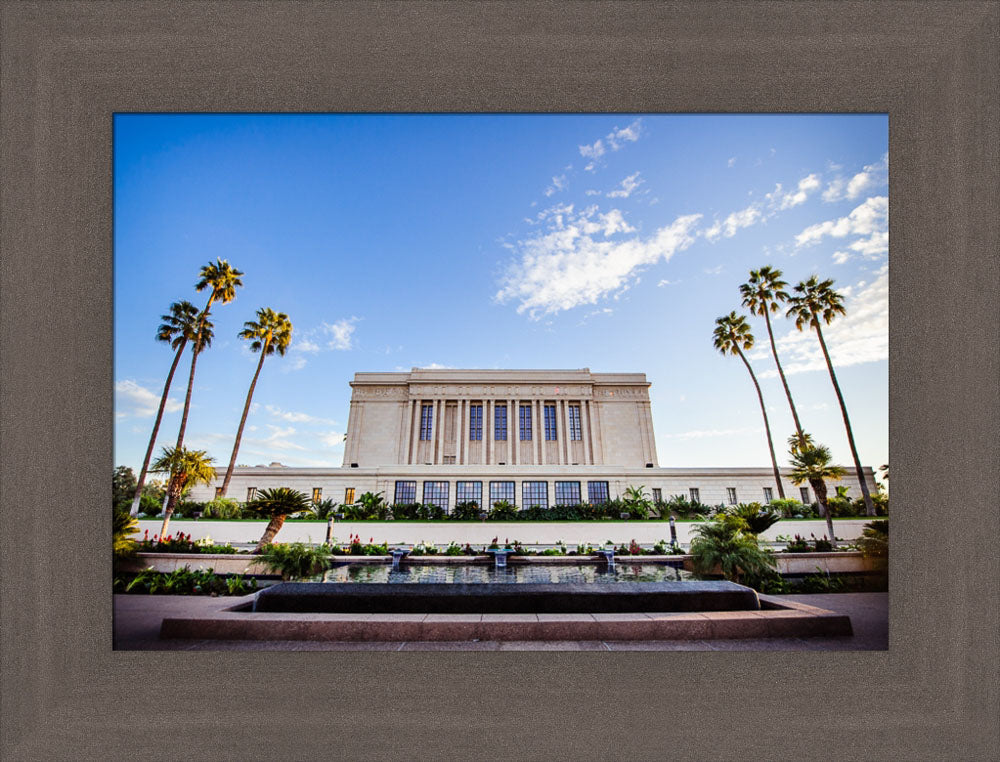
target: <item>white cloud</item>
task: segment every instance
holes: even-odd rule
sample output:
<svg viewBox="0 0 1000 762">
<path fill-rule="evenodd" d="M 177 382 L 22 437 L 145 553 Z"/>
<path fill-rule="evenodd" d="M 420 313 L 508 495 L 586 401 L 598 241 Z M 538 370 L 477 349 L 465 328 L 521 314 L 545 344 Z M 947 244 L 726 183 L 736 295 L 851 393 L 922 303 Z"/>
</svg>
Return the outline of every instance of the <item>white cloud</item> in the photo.
<svg viewBox="0 0 1000 762">
<path fill-rule="evenodd" d="M 886 184 L 888 179 L 888 154 L 886 153 L 876 162 L 866 166 L 859 172 L 847 179 L 839 175 L 829 182 L 822 195 L 823 200 L 827 202 L 833 202 L 846 199 L 853 200 L 869 189 Z M 831 168 L 841 169 L 836 165 L 831 165 Z"/>
<path fill-rule="evenodd" d="M 116 399 L 116 418 L 136 417 L 141 418 L 150 417 L 155 414 L 159 406 L 161 396 L 149 390 L 129 378 L 115 383 Z M 182 408 L 182 403 L 169 397 L 165 406 L 165 412 L 170 413 L 176 412 Z"/>
<path fill-rule="evenodd" d="M 637 188 L 645 181 L 638 179 L 640 172 L 637 172 L 623 179 L 617 188 L 606 195 L 611 198 L 628 198 L 636 188 Z"/>
<path fill-rule="evenodd" d="M 590 196 L 597 196 L 601 194 L 602 193 L 598 190 L 594 189 L 589 189 L 585 191 L 585 195 Z"/>
<path fill-rule="evenodd" d="M 328 431 L 320 434 L 319 439 L 325 446 L 333 448 L 342 447 L 344 444 L 345 433 L 338 431 Z"/>
<path fill-rule="evenodd" d="M 751 226 L 761 219 L 761 213 L 758 205 L 754 204 L 740 210 L 729 214 L 722 223 L 722 232 L 725 237 L 733 237 L 739 229 Z"/>
<path fill-rule="evenodd" d="M 331 420 L 310 415 L 302 412 L 286 411 L 273 405 L 268 404 L 263 407 L 271 416 L 292 423 L 319 423 L 333 425 L 335 422 Z"/>
<path fill-rule="evenodd" d="M 420 364 L 413 366 L 420 369 L 454 369 L 455 366 L 446 365 L 434 362 L 427 364 Z"/>
<path fill-rule="evenodd" d="M 695 439 L 725 437 L 743 434 L 763 432 L 763 427 L 757 427 L 755 428 L 743 428 L 720 430 L 716 429 L 706 430 L 693 430 L 677 433 L 669 433 L 665 435 L 665 438 L 684 440 Z"/>
<path fill-rule="evenodd" d="M 332 336 L 327 345 L 330 349 L 339 350 L 349 350 L 353 348 L 353 335 L 359 318 L 353 317 L 342 319 L 332 324 L 324 322 L 321 327 L 322 332 L 328 335 Z"/>
<path fill-rule="evenodd" d="M 703 270 L 705 274 L 716 275 L 720 274 L 723 270 L 723 266 L 724 265 L 720 264 L 711 268 L 707 268 Z"/>
<path fill-rule="evenodd" d="M 797 235 L 795 240 L 798 247 L 812 245 L 821 241 L 824 237 L 843 238 L 847 236 L 863 236 L 868 238 L 863 242 L 856 241 L 848 247 L 862 255 L 872 258 L 887 250 L 888 242 L 888 198 L 884 196 L 870 197 L 846 216 L 810 226 Z M 842 257 L 846 252 L 838 252 Z"/>
<path fill-rule="evenodd" d="M 638 140 L 642 133 L 641 119 L 637 119 L 629 125 L 623 128 L 616 127 L 606 136 L 590 144 L 578 146 L 581 156 L 593 160 L 584 167 L 585 171 L 593 171 L 597 165 L 596 161 L 605 155 L 609 150 L 613 152 L 621 149 L 625 143 L 634 142 Z"/>
<path fill-rule="evenodd" d="M 556 192 L 564 190 L 568 184 L 567 179 L 565 174 L 552 177 L 552 185 L 547 188 L 544 192 L 545 197 L 551 197 Z"/>
<path fill-rule="evenodd" d="M 782 192 L 782 185 L 778 183 L 772 193 L 766 194 L 766 198 L 772 207 L 783 210 L 802 204 L 806 201 L 810 193 L 818 189 L 821 184 L 817 174 L 810 174 L 799 181 L 795 191 Z"/>
<path fill-rule="evenodd" d="M 511 263 L 503 277 L 495 297 L 500 304 L 516 300 L 518 313 L 527 312 L 532 319 L 585 304 L 595 304 L 599 299 L 624 290 L 631 286 L 643 268 L 690 246 L 696 240 L 692 231 L 701 215 L 683 216 L 646 238 L 634 237 L 623 239 L 610 237 L 634 231 L 617 208 L 601 215 L 594 206 L 576 213 L 571 206 L 564 205 L 547 211 L 547 229 L 519 243 L 520 259 Z"/>
<path fill-rule="evenodd" d="M 308 353 L 318 353 L 320 349 L 319 345 L 308 339 L 304 339 L 293 342 L 291 349 L 296 351 Z"/>
<path fill-rule="evenodd" d="M 677 283 L 677 281 L 671 281 L 667 279 L 662 279 L 657 283 L 657 287 L 661 287 L 669 285 L 673 285 Z"/>
<path fill-rule="evenodd" d="M 830 325 L 823 325 L 822 329 L 835 369 L 859 364 L 885 360 L 888 356 L 888 264 L 884 264 L 877 272 L 875 280 L 868 285 L 863 281 L 851 287 L 839 289 L 845 297 L 846 315 L 836 318 Z M 819 370 L 826 371 L 826 364 L 814 330 L 808 327 L 801 332 L 792 328 L 788 334 L 775 339 L 786 375 Z M 776 377 L 776 369 L 759 374 L 763 378 Z"/>
<path fill-rule="evenodd" d="M 737 159 L 734 155 L 734 157 L 729 158 L 727 162 L 727 167 L 731 168 L 732 167 L 736 164 Z"/>
</svg>

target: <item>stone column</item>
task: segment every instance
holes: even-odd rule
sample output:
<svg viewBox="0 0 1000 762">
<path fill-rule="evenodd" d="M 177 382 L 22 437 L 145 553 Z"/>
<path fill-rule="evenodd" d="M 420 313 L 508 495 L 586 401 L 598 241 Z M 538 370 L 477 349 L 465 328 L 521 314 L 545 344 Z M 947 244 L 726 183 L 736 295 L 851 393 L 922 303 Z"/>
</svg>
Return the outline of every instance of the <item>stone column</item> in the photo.
<svg viewBox="0 0 1000 762">
<path fill-rule="evenodd" d="M 592 436 L 590 431 L 589 400 L 582 400 L 580 404 L 581 420 L 581 432 L 583 449 L 584 453 L 583 458 L 583 463 L 589 465 L 593 465 L 592 442 Z"/>
<path fill-rule="evenodd" d="M 444 407 L 443 400 L 437 399 L 433 401 L 432 436 L 432 455 L 431 462 L 436 465 L 442 464 L 443 436 L 443 421 L 444 417 L 443 412 Z"/>
<path fill-rule="evenodd" d="M 544 404 L 543 400 L 537 399 L 533 401 L 533 405 L 535 424 L 533 434 L 534 439 L 537 445 L 536 448 L 537 453 L 536 464 L 545 465 L 545 454 L 544 425 L 543 419 L 544 415 Z"/>
<path fill-rule="evenodd" d="M 486 464 L 492 464 L 495 453 L 494 431 L 495 403 L 493 399 L 483 403 L 486 407 L 484 422 L 484 429 L 483 434 L 486 451 Z"/>
<path fill-rule="evenodd" d="M 412 433 L 413 413 L 414 402 L 408 399 L 404 406 L 404 417 L 401 440 L 401 451 L 399 457 L 399 462 L 403 464 L 410 464 L 410 454 Z"/>
<path fill-rule="evenodd" d="M 564 447 L 566 442 L 567 430 L 563 422 L 564 404 L 564 400 L 556 400 L 555 408 L 557 453 L 556 463 L 565 465 L 569 462 L 564 455 Z"/>
<path fill-rule="evenodd" d="M 455 457 L 456 464 L 462 463 L 462 452 L 463 412 L 463 399 L 457 401 L 455 418 L 456 422 Z"/>
</svg>

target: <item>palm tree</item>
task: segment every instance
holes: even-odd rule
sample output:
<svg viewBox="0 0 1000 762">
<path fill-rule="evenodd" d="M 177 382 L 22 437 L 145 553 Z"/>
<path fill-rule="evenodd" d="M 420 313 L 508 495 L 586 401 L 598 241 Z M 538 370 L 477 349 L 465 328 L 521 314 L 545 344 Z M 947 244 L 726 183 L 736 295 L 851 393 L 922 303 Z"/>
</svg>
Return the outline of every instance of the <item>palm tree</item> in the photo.
<svg viewBox="0 0 1000 762">
<path fill-rule="evenodd" d="M 169 480 L 167 490 L 168 498 L 160 535 L 161 539 L 165 536 L 175 505 L 185 488 L 201 483 L 208 485 L 215 477 L 215 469 L 211 464 L 214 459 L 208 456 L 206 451 L 171 448 L 164 448 L 162 454 L 151 466 L 151 471 L 169 473 Z"/>
<path fill-rule="evenodd" d="M 217 300 L 225 304 L 235 299 L 235 289 L 243 285 L 240 277 L 243 273 L 231 267 L 226 260 L 217 259 L 216 263 L 209 263 L 201 268 L 199 280 L 195 287 L 198 292 L 211 287 L 211 292 L 205 308 L 199 316 L 199 326 L 193 352 L 183 411 L 175 449 L 182 450 L 183 442 L 190 405 L 197 359 L 200 352 L 202 333 L 203 335 L 212 303 Z"/>
<path fill-rule="evenodd" d="M 801 282 L 794 287 L 795 295 L 789 300 L 790 304 L 786 317 L 795 316 L 796 327 L 801 332 L 807 324 L 815 329 L 840 406 L 849 444 L 865 505 L 867 515 L 874 516 L 875 510 L 857 451 L 847 409 L 821 329 L 821 321 L 829 325 L 837 315 L 846 315 L 841 294 L 832 289 L 833 279 L 819 281 L 818 276 L 813 275 L 808 280 Z"/>
<path fill-rule="evenodd" d="M 759 579 L 772 571 L 776 562 L 771 554 L 760 548 L 756 537 L 748 531 L 746 523 L 739 518 L 724 514 L 717 519 L 703 523 L 695 529 L 695 538 L 691 541 L 690 552 L 695 573 L 702 577 L 711 574 L 718 568 L 727 580 L 739 582 L 743 574 Z"/>
<path fill-rule="evenodd" d="M 744 316 L 739 315 L 734 311 L 727 315 L 716 319 L 716 327 L 713 334 L 715 348 L 723 354 L 734 354 L 739 356 L 749 373 L 756 390 L 765 426 L 766 435 L 775 481 L 780 499 L 784 499 L 785 495 L 774 450 L 772 437 L 765 405 L 759 384 L 750 364 L 744 354 L 744 350 L 750 350 L 754 345 L 754 338 Z"/>
<path fill-rule="evenodd" d="M 748 308 L 751 313 L 765 318 L 772 353 L 792 414 L 798 436 L 803 437 L 802 427 L 778 356 L 769 314 L 778 311 L 780 303 L 788 300 L 788 293 L 784 290 L 788 283 L 781 279 L 782 271 L 766 266 L 758 270 L 751 270 L 748 282 L 740 286 L 742 304 Z"/>
<path fill-rule="evenodd" d="M 131 508 L 130 515 L 137 516 L 146 476 L 174 374 L 187 343 L 199 337 L 199 324 L 201 328 L 199 348 L 207 347 L 213 339 L 213 325 L 207 320 L 200 324 L 197 308 L 187 300 L 170 304 L 170 312 L 166 315 L 161 316 L 162 323 L 156 332 L 156 340 L 168 343 L 176 351 L 166 379 L 151 435 L 135 490 Z"/>
<path fill-rule="evenodd" d="M 251 350 L 260 353 L 260 358 L 248 392 L 230 460 L 221 489 L 221 495 L 225 496 L 232 476 L 253 394 L 265 357 L 275 352 L 283 356 L 286 352 L 292 337 L 292 325 L 285 313 L 277 313 L 268 308 L 262 308 L 257 311 L 258 321 L 246 321 L 243 329 L 239 334 L 240 338 L 251 340 Z"/>
<path fill-rule="evenodd" d="M 829 448 L 821 445 L 800 445 L 797 449 L 792 451 L 791 465 L 792 471 L 790 478 L 793 483 L 798 485 L 808 481 L 826 518 L 828 534 L 832 546 L 836 548 L 836 543 L 831 514 L 827 501 L 827 489 L 824 479 L 838 480 L 846 472 L 842 467 L 830 464 L 831 456 Z"/>
<path fill-rule="evenodd" d="M 271 544 L 272 540 L 281 528 L 287 515 L 308 510 L 310 506 L 310 502 L 306 495 L 296 490 L 286 487 L 262 490 L 256 499 L 249 502 L 247 506 L 260 515 L 268 516 L 270 520 L 253 553 L 261 553 L 267 545 Z"/>
</svg>

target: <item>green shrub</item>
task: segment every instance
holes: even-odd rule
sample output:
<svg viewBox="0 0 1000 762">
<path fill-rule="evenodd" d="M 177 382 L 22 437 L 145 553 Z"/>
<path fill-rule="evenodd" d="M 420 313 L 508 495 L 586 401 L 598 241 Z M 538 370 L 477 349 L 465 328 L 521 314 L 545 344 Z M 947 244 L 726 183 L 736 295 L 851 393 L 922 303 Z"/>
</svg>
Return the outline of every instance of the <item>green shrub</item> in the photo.
<svg viewBox="0 0 1000 762">
<path fill-rule="evenodd" d="M 510 521 L 517 520 L 519 516 L 519 512 L 516 506 L 503 499 L 494 503 L 489 513 L 488 520 L 493 521 Z"/>
<path fill-rule="evenodd" d="M 268 544 L 260 555 L 260 559 L 273 570 L 281 574 L 284 580 L 302 579 L 320 574 L 329 568 L 331 564 L 329 549 L 326 545 L 316 547 L 299 542 L 287 544 Z"/>
<path fill-rule="evenodd" d="M 128 582 L 121 578 L 115 579 L 115 591 L 136 594 L 209 595 L 244 595 L 256 589 L 257 584 L 255 578 L 238 575 L 227 577 L 217 576 L 212 569 L 204 570 L 192 570 L 187 566 L 168 573 L 161 573 L 148 568 L 143 570 Z"/>
<path fill-rule="evenodd" d="M 463 521 L 472 520 L 479 520 L 481 510 L 478 503 L 474 501 L 463 501 L 465 502 L 457 503 L 449 518 L 453 520 Z"/>
<path fill-rule="evenodd" d="M 767 506 L 771 509 L 782 513 L 784 517 L 790 518 L 802 513 L 803 505 L 799 500 L 789 498 L 772 500 Z"/>
<path fill-rule="evenodd" d="M 459 556 L 464 554 L 464 550 L 463 547 L 454 542 L 451 542 L 444 552 L 444 555 L 449 556 Z"/>
<path fill-rule="evenodd" d="M 696 536 L 691 544 L 691 554 L 695 572 L 700 576 L 712 575 L 718 567 L 725 579 L 739 582 L 742 575 L 759 578 L 775 567 L 776 563 L 772 555 L 759 547 L 755 536 L 740 527 L 746 525 L 741 519 L 721 513 L 718 518 L 700 525 L 695 530 Z"/>
<path fill-rule="evenodd" d="M 887 563 L 888 555 L 888 520 L 874 520 L 865 524 L 857 544 L 864 557 L 876 559 L 876 565 L 880 568 L 884 568 Z"/>
<path fill-rule="evenodd" d="M 759 503 L 754 502 L 746 504 L 742 503 L 728 508 L 726 512 L 732 515 L 740 517 L 746 523 L 747 531 L 756 536 L 768 529 L 782 518 L 782 513 L 778 510 L 771 507 L 766 508 Z"/>
<path fill-rule="evenodd" d="M 133 536 L 137 534 L 139 530 L 138 521 L 130 514 L 127 506 L 121 509 L 115 509 L 113 516 L 113 552 L 116 559 L 121 559 L 134 556 L 138 548 L 137 542 Z"/>
<path fill-rule="evenodd" d="M 797 534 L 796 534 L 792 540 L 787 543 L 785 550 L 785 552 L 792 553 L 804 553 L 811 552 L 813 549 L 806 539 Z"/>
<path fill-rule="evenodd" d="M 241 519 L 242 511 L 239 501 L 227 498 L 219 497 L 205 503 L 202 512 L 202 518 L 209 519 Z"/>
</svg>

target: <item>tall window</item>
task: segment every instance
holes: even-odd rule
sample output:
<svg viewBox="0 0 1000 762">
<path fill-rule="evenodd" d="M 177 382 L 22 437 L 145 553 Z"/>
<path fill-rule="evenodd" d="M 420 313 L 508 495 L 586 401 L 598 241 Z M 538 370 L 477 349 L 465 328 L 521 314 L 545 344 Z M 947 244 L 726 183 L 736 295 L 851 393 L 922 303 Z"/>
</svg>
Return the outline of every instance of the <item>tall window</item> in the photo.
<svg viewBox="0 0 1000 762">
<path fill-rule="evenodd" d="M 399 504 L 406 504 L 416 502 L 416 481 L 395 481 L 394 503 Z"/>
<path fill-rule="evenodd" d="M 555 405 L 544 405 L 544 428 L 545 440 L 550 441 L 556 440 L 556 420 Z"/>
<path fill-rule="evenodd" d="M 574 441 L 578 441 L 582 440 L 581 418 L 581 410 L 580 405 L 569 405 L 569 426 L 570 440 Z"/>
<path fill-rule="evenodd" d="M 423 485 L 423 503 L 435 505 L 446 510 L 448 509 L 448 493 L 449 483 L 446 481 L 425 481 Z"/>
<path fill-rule="evenodd" d="M 478 506 L 482 506 L 482 481 L 458 481 L 456 484 L 456 504 L 467 502 L 475 502 Z"/>
<path fill-rule="evenodd" d="M 764 493 L 765 503 L 770 504 L 773 499 L 773 488 L 765 487 L 763 489 Z"/>
<path fill-rule="evenodd" d="M 432 430 L 433 408 L 433 404 L 422 404 L 421 409 L 420 440 L 428 441 L 431 440 Z"/>
<path fill-rule="evenodd" d="M 653 488 L 652 490 L 654 503 L 658 503 L 662 502 L 662 488 Z"/>
<path fill-rule="evenodd" d="M 810 500 L 810 495 L 808 487 L 800 487 L 801 502 L 805 504 L 809 504 L 813 501 Z"/>
<path fill-rule="evenodd" d="M 313 488 L 312 493 L 312 503 L 319 503 L 322 499 L 322 488 Z"/>
<path fill-rule="evenodd" d="M 511 481 L 490 481 L 490 504 L 491 506 L 497 502 L 502 501 L 506 501 L 512 505 L 516 504 L 515 495 L 515 482 Z"/>
<path fill-rule="evenodd" d="M 547 486 L 547 482 L 543 481 L 534 482 L 524 481 L 522 484 L 522 506 L 526 507 L 537 506 L 544 508 L 548 508 Z"/>
<path fill-rule="evenodd" d="M 576 481 L 570 482 L 557 482 L 555 484 L 555 505 L 578 505 L 581 500 L 581 487 L 580 482 Z"/>
<path fill-rule="evenodd" d="M 344 503 L 348 505 L 354 504 L 355 500 L 355 487 L 350 487 L 345 489 L 345 496 Z"/>
<path fill-rule="evenodd" d="M 700 503 L 700 492 L 698 488 L 689 488 L 689 498 L 690 502 L 695 503 Z"/>
<path fill-rule="evenodd" d="M 609 482 L 605 481 L 588 481 L 588 501 L 592 504 L 601 504 L 609 501 Z"/>
<path fill-rule="evenodd" d="M 530 441 L 532 438 L 532 418 L 530 405 L 520 405 L 519 410 L 520 441 Z"/>
<path fill-rule="evenodd" d="M 482 404 L 472 404 L 470 407 L 470 417 L 469 422 L 470 426 L 469 439 L 472 441 L 482 441 L 483 415 L 483 408 Z"/>
<path fill-rule="evenodd" d="M 257 495 L 257 487 L 248 487 L 247 492 L 247 502 L 251 501 L 255 499 Z"/>
<path fill-rule="evenodd" d="M 727 497 L 729 505 L 733 505 L 737 504 L 736 488 L 732 487 L 727 488 Z"/>
<path fill-rule="evenodd" d="M 494 435 L 495 441 L 507 441 L 507 405 L 500 405 L 495 407 L 494 412 L 494 424 L 495 428 Z"/>
</svg>

